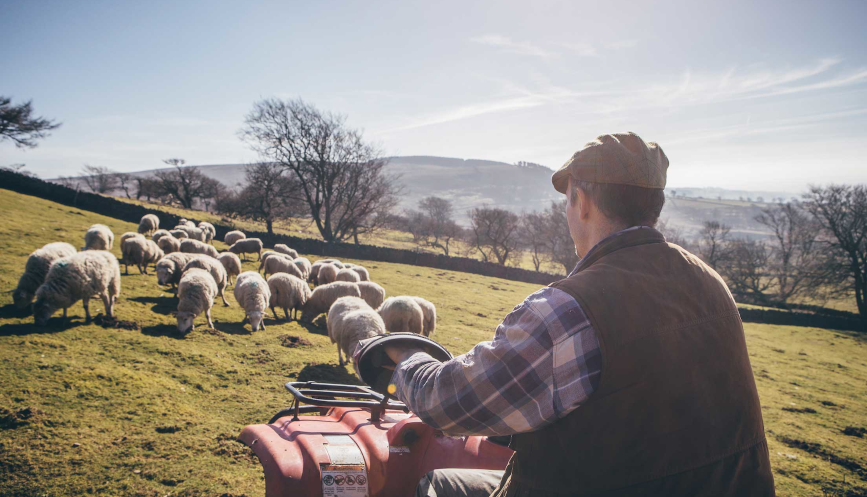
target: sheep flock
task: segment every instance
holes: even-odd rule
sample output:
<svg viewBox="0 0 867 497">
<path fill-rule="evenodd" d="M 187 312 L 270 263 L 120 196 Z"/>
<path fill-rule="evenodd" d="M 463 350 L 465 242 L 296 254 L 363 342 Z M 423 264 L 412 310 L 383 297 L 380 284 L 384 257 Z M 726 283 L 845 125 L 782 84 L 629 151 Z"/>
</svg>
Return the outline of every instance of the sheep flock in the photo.
<svg viewBox="0 0 867 497">
<path fill-rule="evenodd" d="M 344 355 L 350 359 L 359 341 L 390 332 L 411 332 L 430 336 L 436 325 L 436 308 L 432 302 L 417 296 L 386 296 L 386 289 L 375 282 L 367 268 L 335 259 L 321 259 L 313 263 L 285 244 L 278 244 L 266 252 L 261 239 L 248 237 L 241 231 L 232 231 L 223 235 L 229 250 L 219 252 L 212 244 L 217 232 L 211 223 L 183 220 L 173 229 L 160 229 L 160 219 L 152 213 L 141 218 L 137 231 L 124 233 L 120 238 L 121 259 L 110 253 L 115 236 L 107 226 L 96 223 L 85 232 L 82 251 L 64 242 L 49 243 L 29 255 L 17 288 L 13 292 L 15 304 L 21 310 L 31 305 L 36 326 L 45 326 L 53 314 L 62 309 L 64 319 L 68 308 L 80 301 L 90 322 L 89 300 L 96 297 L 103 301 L 106 316 L 114 318 L 116 301 L 121 292 L 121 265 L 135 265 L 141 275 L 148 275 L 148 265 L 154 265 L 157 290 L 162 291 L 167 287 L 177 287 L 177 329 L 182 336 L 194 331 L 194 321 L 202 314 L 212 330 L 215 326 L 210 313 L 217 296 L 228 307 L 224 292 L 230 286 L 239 305 L 237 313 L 242 326 L 249 322 L 252 332 L 264 329 L 269 308 L 275 321 L 296 319 L 317 327 L 318 317 L 324 313 L 329 338 L 337 347 L 339 365 L 344 365 Z M 241 261 L 246 254 L 258 254 L 259 271 L 243 271 Z M 283 319 L 278 316 L 277 309 L 283 309 Z"/>
</svg>

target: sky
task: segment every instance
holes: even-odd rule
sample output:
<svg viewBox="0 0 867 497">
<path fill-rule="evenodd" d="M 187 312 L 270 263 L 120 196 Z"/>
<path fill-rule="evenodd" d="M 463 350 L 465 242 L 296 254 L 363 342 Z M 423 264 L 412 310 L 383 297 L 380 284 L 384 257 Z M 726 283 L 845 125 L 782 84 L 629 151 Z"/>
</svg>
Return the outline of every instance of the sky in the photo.
<svg viewBox="0 0 867 497">
<path fill-rule="evenodd" d="M 43 178 L 77 174 L 85 163 L 130 172 L 164 166 L 161 159 L 181 157 L 191 164 L 244 163 L 258 158 L 237 134 L 255 101 L 265 98 L 301 98 L 323 110 L 346 115 L 348 125 L 360 129 L 388 155 L 430 155 L 515 162 L 528 160 L 556 169 L 587 142 L 604 133 L 632 131 L 662 147 L 670 161 L 668 185 L 799 192 L 811 184 L 867 183 L 867 1 L 837 1 L 535 2 L 398 1 L 238 2 L 218 1 L 127 2 L 3 0 L 0 4 L 0 94 L 19 102 L 32 99 L 37 114 L 56 119 L 64 124 L 32 151 L 16 149 L 8 140 L 0 143 L 0 166 L 22 163 Z"/>
</svg>

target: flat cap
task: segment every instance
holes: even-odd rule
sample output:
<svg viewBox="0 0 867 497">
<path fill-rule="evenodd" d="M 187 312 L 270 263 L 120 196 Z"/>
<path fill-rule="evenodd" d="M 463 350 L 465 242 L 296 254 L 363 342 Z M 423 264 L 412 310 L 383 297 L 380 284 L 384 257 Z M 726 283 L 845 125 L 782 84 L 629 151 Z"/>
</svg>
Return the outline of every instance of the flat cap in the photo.
<svg viewBox="0 0 867 497">
<path fill-rule="evenodd" d="M 566 194 L 569 177 L 588 182 L 627 185 L 656 189 L 664 189 L 666 182 L 666 175 L 669 162 L 663 150 L 654 142 L 645 142 L 637 135 L 632 132 L 601 135 L 574 154 L 563 166 L 552 175 L 552 184 L 559 193 Z"/>
</svg>

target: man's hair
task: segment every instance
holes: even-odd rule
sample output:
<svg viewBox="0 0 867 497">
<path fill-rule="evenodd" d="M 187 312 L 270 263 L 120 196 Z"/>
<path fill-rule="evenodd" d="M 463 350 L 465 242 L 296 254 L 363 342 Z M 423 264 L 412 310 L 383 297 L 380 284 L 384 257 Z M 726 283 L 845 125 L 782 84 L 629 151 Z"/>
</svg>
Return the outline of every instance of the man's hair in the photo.
<svg viewBox="0 0 867 497">
<path fill-rule="evenodd" d="M 595 183 L 570 178 L 569 187 L 570 202 L 574 204 L 577 200 L 578 194 L 577 189 L 581 190 L 599 209 L 610 220 L 633 226 L 643 225 L 652 227 L 656 225 L 665 201 L 664 191 L 660 189 L 653 189 L 627 185 Z"/>
</svg>

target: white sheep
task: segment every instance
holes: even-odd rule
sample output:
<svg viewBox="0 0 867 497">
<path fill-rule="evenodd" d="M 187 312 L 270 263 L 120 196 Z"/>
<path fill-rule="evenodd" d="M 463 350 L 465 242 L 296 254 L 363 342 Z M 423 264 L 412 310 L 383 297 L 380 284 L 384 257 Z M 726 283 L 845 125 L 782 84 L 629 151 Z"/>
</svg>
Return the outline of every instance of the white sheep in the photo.
<svg viewBox="0 0 867 497">
<path fill-rule="evenodd" d="M 370 281 L 370 278 L 368 270 L 362 266 L 358 265 L 353 265 L 350 269 L 358 274 L 360 281 Z"/>
<path fill-rule="evenodd" d="M 183 267 L 182 272 L 185 273 L 191 269 L 202 269 L 209 272 L 217 285 L 218 290 L 218 294 L 222 299 L 224 306 L 230 306 L 226 299 L 224 292 L 228 284 L 228 278 L 224 266 L 217 260 L 210 257 L 196 257 L 191 260 Z"/>
<path fill-rule="evenodd" d="M 339 269 L 343 269 L 346 265 L 340 261 L 336 259 L 323 259 L 318 262 L 327 263 L 329 263 L 334 265 Z"/>
<path fill-rule="evenodd" d="M 291 248 L 284 244 L 277 244 L 273 247 L 276 252 L 284 254 L 290 256 L 294 259 L 300 257 L 297 251 Z"/>
<path fill-rule="evenodd" d="M 406 296 L 388 297 L 377 310 L 382 317 L 386 325 L 386 329 L 390 332 L 409 332 L 421 334 L 423 330 L 424 315 L 420 305 L 415 300 L 413 297 Z"/>
<path fill-rule="evenodd" d="M 303 276 L 300 269 L 294 263 L 290 256 L 279 254 L 268 258 L 265 263 L 264 272 L 264 276 L 267 278 L 270 274 L 283 273 L 291 274 L 299 278 Z"/>
<path fill-rule="evenodd" d="M 230 252 L 223 252 L 219 254 L 218 259 L 225 269 L 230 283 L 232 283 L 234 277 L 236 278 L 242 271 L 242 266 L 240 258 L 237 255 Z"/>
<path fill-rule="evenodd" d="M 345 268 L 339 270 L 336 275 L 335 280 L 336 281 L 360 282 L 359 274 L 351 269 Z"/>
<path fill-rule="evenodd" d="M 331 283 L 335 281 L 339 270 L 333 263 L 327 263 L 320 266 L 317 279 L 317 284 L 322 285 Z"/>
<path fill-rule="evenodd" d="M 261 255 L 263 247 L 263 244 L 261 240 L 257 238 L 246 238 L 237 241 L 228 248 L 232 253 L 239 254 L 245 260 L 245 255 L 248 253 L 256 253 L 258 257 L 257 261 L 261 259 Z"/>
<path fill-rule="evenodd" d="M 174 286 L 179 282 L 182 275 L 184 266 L 189 262 L 196 257 L 201 257 L 201 255 L 195 254 L 191 254 L 180 252 L 168 254 L 158 261 L 156 265 L 157 276 L 159 285 L 170 285 Z"/>
<path fill-rule="evenodd" d="M 63 317 L 67 318 L 67 309 L 81 299 L 85 311 L 86 321 L 90 322 L 89 302 L 92 297 L 98 295 L 104 303 L 106 316 L 114 317 L 113 307 L 121 288 L 121 278 L 118 259 L 108 251 L 92 250 L 76 253 L 70 256 L 57 259 L 51 265 L 44 282 L 36 291 L 33 312 L 36 325 L 45 326 L 51 316 L 58 309 L 63 309 Z"/>
<path fill-rule="evenodd" d="M 171 235 L 171 234 L 168 230 L 162 229 L 158 229 L 160 230 L 155 231 L 151 237 L 154 242 L 159 243 L 159 239 L 167 235 Z"/>
<path fill-rule="evenodd" d="M 264 320 L 265 312 L 269 305 L 271 298 L 271 293 L 270 286 L 258 272 L 254 271 L 247 271 L 240 274 L 237 279 L 234 289 L 234 295 L 239 304 L 245 311 L 245 320 L 249 321 L 253 332 L 258 331 L 259 327 L 265 330 Z"/>
<path fill-rule="evenodd" d="M 180 252 L 180 241 L 169 233 L 167 233 L 167 236 L 163 236 L 158 239 L 157 244 L 164 252 L 166 254 L 177 252 Z"/>
<path fill-rule="evenodd" d="M 350 296 L 360 297 L 361 295 L 357 284 L 348 282 L 333 282 L 333 283 L 321 285 L 314 289 L 306 303 L 301 308 L 301 320 L 312 322 L 318 315 L 328 311 L 331 306 L 339 297 Z"/>
<path fill-rule="evenodd" d="M 128 275 L 128 264 L 136 264 L 140 271 L 140 274 L 147 274 L 147 265 L 151 263 L 155 264 L 165 255 L 158 245 L 151 240 L 141 236 L 129 238 L 122 243 L 122 251 L 125 265 L 126 265 Z"/>
<path fill-rule="evenodd" d="M 114 235 L 110 228 L 102 224 L 94 224 L 89 228 L 85 234 L 85 247 L 81 250 L 111 250 L 113 246 Z"/>
<path fill-rule="evenodd" d="M 361 298 L 365 300 L 372 308 L 377 309 L 382 304 L 385 299 L 386 293 L 385 289 L 381 286 L 374 282 L 368 281 L 362 281 L 357 284 L 361 293 Z"/>
<path fill-rule="evenodd" d="M 184 226 L 190 228 L 195 228 L 196 226 L 195 222 L 188 220 L 182 217 L 179 221 L 179 226 Z"/>
<path fill-rule="evenodd" d="M 296 316 L 297 312 L 307 301 L 310 297 L 312 293 L 310 288 L 306 281 L 288 273 L 278 273 L 268 277 L 267 282 L 271 292 L 271 296 L 269 304 L 276 320 L 278 319 L 276 311 L 276 308 L 283 308 L 287 321 L 290 319 L 288 310 L 293 309 L 293 320 Z"/>
<path fill-rule="evenodd" d="M 204 242 L 206 241 L 206 236 L 205 231 L 199 228 L 194 225 L 190 226 L 191 222 L 187 221 L 189 222 L 185 225 L 180 225 L 176 226 L 172 232 L 173 233 L 176 231 L 182 231 L 187 234 L 188 238 L 199 241 Z"/>
<path fill-rule="evenodd" d="M 32 301 L 36 290 L 43 284 L 52 262 L 60 258 L 71 256 L 77 252 L 76 248 L 69 243 L 61 242 L 56 242 L 47 244 L 31 253 L 26 261 L 24 272 L 19 279 L 18 285 L 13 292 L 13 302 L 18 309 L 25 309 Z"/>
<path fill-rule="evenodd" d="M 183 239 L 190 238 L 185 230 L 172 229 L 174 230 L 169 231 L 169 233 L 173 236 L 178 239 Z"/>
<path fill-rule="evenodd" d="M 245 239 L 246 235 L 241 231 L 235 230 L 236 231 L 231 231 L 227 233 L 224 237 L 224 243 L 230 246 L 239 240 Z"/>
<path fill-rule="evenodd" d="M 301 271 L 302 275 L 302 279 L 307 280 L 309 276 L 311 269 L 311 263 L 307 258 L 303 257 L 297 257 L 293 262 Z"/>
<path fill-rule="evenodd" d="M 334 302 L 327 313 L 327 325 L 328 335 L 332 343 L 337 343 L 339 363 L 342 367 L 345 363 L 343 353 L 350 359 L 358 344 L 362 340 L 385 334 L 386 328 L 381 316 L 362 299 L 357 297 L 341 297 Z"/>
<path fill-rule="evenodd" d="M 121 235 L 119 241 L 121 249 L 121 258 L 119 259 L 119 263 L 125 265 L 125 274 L 128 274 L 128 265 L 132 263 L 128 256 L 128 248 L 126 245 L 127 240 L 134 238 L 139 238 L 142 240 L 146 240 L 142 234 L 134 232 L 126 232 Z"/>
<path fill-rule="evenodd" d="M 276 255 L 283 255 L 271 250 L 266 250 L 262 252 L 259 262 L 260 262 L 260 264 L 258 270 L 260 272 L 262 271 L 265 265 L 266 260 L 270 257 Z"/>
<path fill-rule="evenodd" d="M 429 336 L 435 331 L 436 325 L 436 308 L 434 304 L 423 298 L 416 296 L 412 297 L 421 308 L 423 313 L 423 323 L 422 334 L 425 336 Z"/>
<path fill-rule="evenodd" d="M 180 247 L 181 252 L 207 255 L 215 259 L 217 258 L 219 254 L 216 249 L 216 248 L 201 241 L 190 239 L 181 240 Z"/>
<path fill-rule="evenodd" d="M 214 238 L 216 234 L 215 227 L 210 223 L 203 221 L 199 223 L 198 228 L 205 232 L 205 242 L 210 243 Z"/>
<path fill-rule="evenodd" d="M 318 277 L 319 271 L 324 264 L 327 264 L 321 261 L 317 261 L 311 265 L 310 271 L 307 278 L 308 282 L 313 283 L 311 284 L 318 285 Z"/>
<path fill-rule="evenodd" d="M 145 214 L 141 219 L 138 228 L 138 233 L 145 234 L 151 234 L 159 229 L 160 220 L 156 215 L 152 214 Z"/>
<path fill-rule="evenodd" d="M 177 317 L 177 327 L 180 332 L 186 334 L 193 330 L 195 318 L 204 311 L 210 328 L 215 328 L 211 316 L 211 309 L 213 305 L 213 300 L 218 292 L 218 287 L 210 273 L 204 269 L 192 268 L 185 272 L 178 285 L 178 295 L 179 299 Z"/>
</svg>

